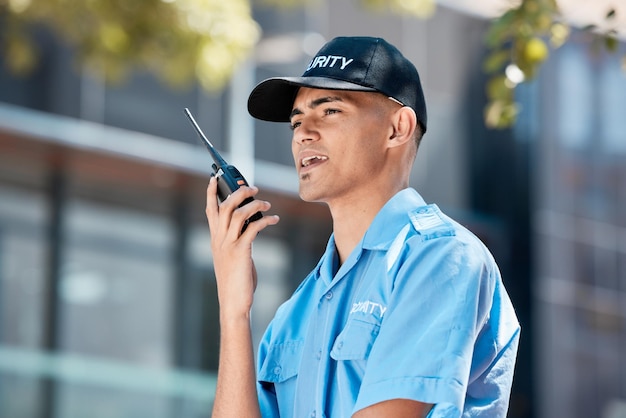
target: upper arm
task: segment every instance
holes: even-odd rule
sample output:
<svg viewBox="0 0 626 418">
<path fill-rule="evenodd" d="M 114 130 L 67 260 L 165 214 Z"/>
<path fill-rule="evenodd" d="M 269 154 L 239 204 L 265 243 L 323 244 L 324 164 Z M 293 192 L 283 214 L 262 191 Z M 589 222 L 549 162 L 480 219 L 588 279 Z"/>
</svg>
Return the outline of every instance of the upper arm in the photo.
<svg viewBox="0 0 626 418">
<path fill-rule="evenodd" d="M 353 416 L 353 418 L 384 418 L 388 417 L 399 418 L 425 418 L 432 408 L 432 404 L 428 404 L 408 399 L 394 399 L 377 403 L 356 412 Z"/>
<path fill-rule="evenodd" d="M 491 301 L 489 269 L 484 268 L 480 260 L 471 256 L 472 251 L 456 238 L 442 237 L 423 241 L 416 239 L 409 242 L 403 256 L 390 273 L 394 279 L 392 288 L 386 300 L 384 317 L 368 352 L 367 361 L 355 408 L 364 410 L 375 402 L 396 399 L 405 399 L 453 406 L 460 416 L 465 398 L 471 366 L 474 343 L 489 304 L 482 305 L 484 298 Z M 354 316 L 350 320 L 368 319 Z M 364 300 L 376 300 L 368 296 Z"/>
</svg>

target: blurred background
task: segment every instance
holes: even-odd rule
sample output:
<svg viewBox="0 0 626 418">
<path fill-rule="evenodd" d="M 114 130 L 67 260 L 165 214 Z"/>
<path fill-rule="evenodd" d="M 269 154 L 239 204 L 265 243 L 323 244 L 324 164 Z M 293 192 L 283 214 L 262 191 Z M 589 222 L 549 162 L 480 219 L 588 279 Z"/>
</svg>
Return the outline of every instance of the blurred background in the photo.
<svg viewBox="0 0 626 418">
<path fill-rule="evenodd" d="M 523 329 L 509 417 L 626 418 L 626 129 L 626 79 L 622 59 L 626 50 L 619 27 L 601 28 L 588 17 L 624 23 L 625 1 L 587 2 L 588 10 L 570 0 L 560 5 L 579 14 L 553 16 L 554 1 L 523 1 L 527 14 L 502 14 L 518 1 L 359 1 L 355 0 L 279 1 L 144 0 L 135 2 L 114 1 L 0 0 L 0 379 L 0 418 L 209 417 L 215 386 L 219 334 L 215 283 L 203 204 L 212 161 L 182 111 L 187 106 L 216 147 L 271 201 L 282 222 L 259 235 L 254 250 L 260 279 L 253 314 L 255 343 L 276 309 L 318 261 L 332 228 L 326 207 L 299 201 L 287 125 L 254 121 L 246 111 L 247 94 L 258 81 L 275 75 L 300 75 L 313 54 L 327 40 L 340 35 L 380 35 L 399 47 L 420 71 L 428 105 L 429 127 L 415 163 L 411 186 L 476 233 L 493 250 Z M 512 61 L 519 36 L 535 40 L 534 55 Z M 552 45 L 536 28 L 550 28 Z M 559 43 L 556 22 L 568 30 Z M 506 37 L 509 29 L 518 27 L 517 38 Z M 543 26 L 534 25 L 546 14 L 551 19 Z"/>
</svg>

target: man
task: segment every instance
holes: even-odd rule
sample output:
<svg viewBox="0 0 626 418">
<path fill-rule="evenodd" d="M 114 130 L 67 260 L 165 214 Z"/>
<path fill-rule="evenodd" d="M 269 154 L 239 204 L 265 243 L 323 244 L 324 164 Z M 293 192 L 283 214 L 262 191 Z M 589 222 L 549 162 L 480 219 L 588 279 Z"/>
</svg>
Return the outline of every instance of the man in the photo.
<svg viewBox="0 0 626 418">
<path fill-rule="evenodd" d="M 218 205 L 215 178 L 210 181 L 207 193 L 207 216 L 211 232 L 220 307 L 221 343 L 214 417 L 502 417 L 506 416 L 519 335 L 519 325 L 492 256 L 477 238 L 409 188 L 409 176 L 421 138 L 427 127 L 426 108 L 419 76 L 414 66 L 393 46 L 379 38 L 341 36 L 324 45 L 301 77 L 267 79 L 254 88 L 247 104 L 251 115 L 262 120 L 290 123 L 293 131 L 292 151 L 299 178 L 299 192 L 302 200 L 327 203 L 333 219 L 333 232 L 324 255 L 288 301 L 279 308 L 260 345 L 256 373 L 250 331 L 249 315 L 256 279 L 250 246 L 261 229 L 278 222 L 277 216 L 264 216 L 241 231 L 246 218 L 269 209 L 270 203 L 257 200 L 238 208 L 245 199 L 255 196 L 258 189 L 244 186 Z"/>
</svg>

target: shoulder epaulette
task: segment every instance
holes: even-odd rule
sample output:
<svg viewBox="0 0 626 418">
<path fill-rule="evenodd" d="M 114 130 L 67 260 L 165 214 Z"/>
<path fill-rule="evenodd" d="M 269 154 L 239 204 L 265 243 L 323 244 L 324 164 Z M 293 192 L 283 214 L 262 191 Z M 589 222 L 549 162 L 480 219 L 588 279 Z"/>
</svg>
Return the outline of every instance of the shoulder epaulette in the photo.
<svg viewBox="0 0 626 418">
<path fill-rule="evenodd" d="M 451 222 L 444 218 L 444 217 L 437 205 L 433 204 L 421 207 L 409 213 L 409 217 L 414 228 L 422 237 L 425 240 L 446 236 L 451 236 L 455 235 L 455 229 Z"/>
</svg>

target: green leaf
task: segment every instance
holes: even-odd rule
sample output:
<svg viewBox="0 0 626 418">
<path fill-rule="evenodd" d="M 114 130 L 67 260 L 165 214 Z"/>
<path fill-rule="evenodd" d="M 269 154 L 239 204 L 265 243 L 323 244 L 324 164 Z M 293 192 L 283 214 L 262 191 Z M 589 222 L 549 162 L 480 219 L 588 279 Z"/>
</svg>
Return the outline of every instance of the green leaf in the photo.
<svg viewBox="0 0 626 418">
<path fill-rule="evenodd" d="M 616 37 L 612 36 L 609 36 L 605 37 L 605 45 L 608 51 L 613 52 L 614 52 L 618 49 L 619 43 Z"/>
<path fill-rule="evenodd" d="M 509 86 L 507 82 L 507 78 L 503 75 L 498 75 L 491 78 L 487 83 L 486 88 L 486 92 L 488 99 L 493 101 L 497 100 L 504 101 L 511 101 L 513 97 L 513 91 Z"/>
<path fill-rule="evenodd" d="M 494 100 L 487 104 L 484 110 L 484 118 L 486 126 L 493 129 L 505 129 L 514 125 L 519 109 L 517 105 L 511 101 Z"/>
<path fill-rule="evenodd" d="M 487 57 L 483 63 L 483 70 L 487 73 L 493 73 L 502 69 L 507 62 L 510 58 L 510 52 L 506 50 L 501 50 L 493 52 Z"/>
<path fill-rule="evenodd" d="M 606 19 L 612 19 L 616 17 L 616 11 L 615 9 L 611 9 L 607 12 L 606 17 Z"/>
</svg>

